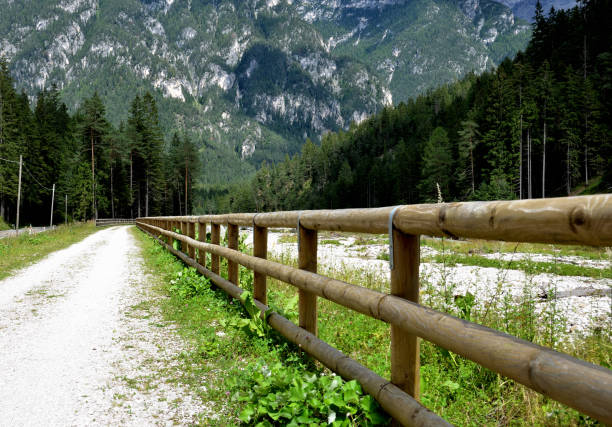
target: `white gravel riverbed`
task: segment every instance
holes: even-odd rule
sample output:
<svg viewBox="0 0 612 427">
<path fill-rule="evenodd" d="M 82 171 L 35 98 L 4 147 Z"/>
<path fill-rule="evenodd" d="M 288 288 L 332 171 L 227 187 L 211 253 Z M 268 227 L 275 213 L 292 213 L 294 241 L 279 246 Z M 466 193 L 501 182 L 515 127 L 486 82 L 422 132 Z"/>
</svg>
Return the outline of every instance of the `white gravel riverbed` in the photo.
<svg viewBox="0 0 612 427">
<path fill-rule="evenodd" d="M 172 325 L 164 324 L 151 301 L 151 282 L 143 270 L 138 246 L 128 227 L 113 227 L 97 232 L 80 242 L 60 251 L 0 282 L 0 426 L 77 425 L 150 425 L 189 424 L 197 421 L 198 414 L 206 410 L 197 397 L 164 376 L 166 368 L 175 363 L 177 354 L 184 350 L 182 341 L 172 332 Z"/>
<path fill-rule="evenodd" d="M 548 274 L 529 274 L 519 270 L 460 265 L 448 266 L 431 262 L 422 262 L 420 268 L 422 303 L 427 304 L 425 293 L 448 293 L 451 301 L 456 297 L 471 292 L 476 298 L 476 307 L 491 306 L 499 310 L 503 304 L 520 304 L 528 294 L 535 303 L 534 312 L 541 319 L 547 318 L 552 310 L 562 323 L 567 338 L 597 330 L 610 331 L 612 324 L 612 280 Z M 341 235 L 327 240 L 332 243 L 324 244 L 325 238 L 319 238 L 318 256 L 319 272 L 349 269 L 356 269 L 386 285 L 381 290 L 387 292 L 390 274 L 388 261 L 377 259 L 380 254 L 388 252 L 388 244 L 355 244 L 356 236 Z M 557 256 L 542 254 L 516 253 L 498 253 L 485 256 L 503 261 L 529 259 L 536 262 L 548 262 L 565 263 L 609 270 L 612 266 L 608 260 L 596 261 L 576 256 Z M 281 236 L 295 235 L 295 229 L 269 233 L 268 251 L 276 256 L 297 257 L 297 243 L 283 243 Z M 437 250 L 421 245 L 421 258 L 438 254 Z M 597 292 L 597 295 L 569 296 L 572 292 L 586 289 Z M 252 244 L 252 234 L 245 230 L 247 244 Z M 552 300 L 546 297 L 554 294 L 563 295 Z"/>
</svg>

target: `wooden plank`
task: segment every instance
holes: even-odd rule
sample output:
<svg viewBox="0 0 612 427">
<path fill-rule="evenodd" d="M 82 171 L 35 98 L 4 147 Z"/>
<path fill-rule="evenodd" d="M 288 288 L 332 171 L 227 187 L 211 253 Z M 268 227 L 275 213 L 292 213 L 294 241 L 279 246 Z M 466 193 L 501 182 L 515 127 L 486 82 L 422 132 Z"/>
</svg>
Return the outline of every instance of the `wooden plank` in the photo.
<svg viewBox="0 0 612 427">
<path fill-rule="evenodd" d="M 417 303 L 419 302 L 419 274 L 420 252 L 420 240 L 419 236 L 408 235 L 394 228 L 392 233 L 393 243 L 393 268 L 391 272 L 390 294 Z M 418 337 L 405 331 L 396 325 L 391 325 L 391 382 L 414 398 L 419 400 L 420 378 L 420 349 Z"/>
<path fill-rule="evenodd" d="M 254 244 L 253 247 L 253 255 L 258 258 L 267 259 L 267 251 L 268 229 L 264 227 L 254 226 L 253 237 Z M 254 270 L 254 287 L 253 294 L 254 298 L 264 304 L 267 304 L 267 276 L 264 274 Z"/>
<path fill-rule="evenodd" d="M 216 224 L 211 224 L 211 245 L 220 245 L 220 225 Z M 219 274 L 220 272 L 219 257 L 220 256 L 216 253 L 212 251 L 211 258 L 211 269 L 213 273 Z"/>
<path fill-rule="evenodd" d="M 317 251 L 318 235 L 316 230 L 310 230 L 300 226 L 298 231 L 299 235 L 298 262 L 298 267 L 303 270 L 316 273 L 317 269 Z M 299 289 L 299 326 L 316 336 L 317 336 L 317 295 L 304 289 Z"/>
<path fill-rule="evenodd" d="M 237 225 L 233 224 L 227 224 L 227 240 L 229 249 L 238 250 L 238 241 L 239 229 Z M 228 280 L 235 285 L 239 285 L 239 265 L 234 261 L 228 259 Z"/>
<path fill-rule="evenodd" d="M 205 223 L 199 222 L 198 225 L 198 235 L 199 241 L 204 242 L 206 242 L 207 232 L 207 224 Z M 202 249 L 198 249 L 198 263 L 203 266 L 206 267 L 206 253 L 207 252 Z"/>
</svg>

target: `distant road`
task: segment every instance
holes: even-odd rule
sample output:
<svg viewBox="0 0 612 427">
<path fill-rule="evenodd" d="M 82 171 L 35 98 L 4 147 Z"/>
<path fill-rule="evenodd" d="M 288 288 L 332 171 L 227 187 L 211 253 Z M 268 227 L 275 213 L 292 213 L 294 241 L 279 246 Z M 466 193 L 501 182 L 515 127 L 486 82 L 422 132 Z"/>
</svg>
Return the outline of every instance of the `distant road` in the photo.
<svg viewBox="0 0 612 427">
<path fill-rule="evenodd" d="M 29 227 L 23 228 L 19 230 L 19 234 L 27 233 L 34 234 L 49 230 L 54 229 L 57 227 L 55 226 L 51 227 Z M 3 230 L 5 231 L 0 231 L 0 239 L 4 238 L 9 237 L 15 236 L 16 234 L 15 230 Z"/>
</svg>

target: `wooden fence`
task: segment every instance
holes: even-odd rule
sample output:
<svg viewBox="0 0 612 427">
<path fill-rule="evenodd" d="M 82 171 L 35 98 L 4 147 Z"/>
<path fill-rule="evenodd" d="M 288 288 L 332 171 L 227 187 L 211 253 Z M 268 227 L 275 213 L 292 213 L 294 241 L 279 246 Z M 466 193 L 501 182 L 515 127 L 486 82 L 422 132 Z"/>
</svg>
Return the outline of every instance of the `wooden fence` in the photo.
<svg viewBox="0 0 612 427">
<path fill-rule="evenodd" d="M 129 219 L 107 218 L 102 218 L 100 219 L 96 219 L 96 227 L 109 226 L 124 225 L 128 225 L 135 224 L 135 220 L 133 219 Z"/>
<path fill-rule="evenodd" d="M 366 391 L 375 397 L 384 409 L 403 425 L 448 425 L 444 420 L 419 404 L 419 337 L 458 354 L 605 423 L 612 424 L 612 371 L 477 324 L 418 305 L 420 235 L 471 238 L 523 242 L 612 246 L 612 195 L 499 202 L 477 202 L 417 205 L 367 209 L 324 210 L 172 217 L 138 218 L 136 225 L 159 239 L 166 247 L 234 297 L 239 297 L 238 264 L 254 271 L 254 297 L 262 312 L 266 310 L 266 277 L 270 276 L 297 287 L 299 294 L 299 327 L 276 313 L 268 317 L 269 324 L 331 369 L 346 378 L 358 380 Z M 391 294 L 385 294 L 317 274 L 317 234 L 319 230 L 390 234 Z M 322 297 L 391 325 L 391 379 L 386 380 L 317 338 L 317 297 Z M 267 228 L 298 228 L 298 269 L 267 260 Z M 253 227 L 254 244 L 253 257 L 238 251 L 238 226 Z M 219 275 L 219 256 L 228 259 L 228 281 Z M 227 247 L 220 246 L 220 225 L 227 226 Z M 173 250 L 173 240 L 181 241 L 184 253 Z M 210 244 L 205 241 L 209 223 L 211 232 Z M 211 254 L 210 266 L 206 265 L 206 251 Z M 194 239 L 197 225 L 199 240 Z"/>
</svg>

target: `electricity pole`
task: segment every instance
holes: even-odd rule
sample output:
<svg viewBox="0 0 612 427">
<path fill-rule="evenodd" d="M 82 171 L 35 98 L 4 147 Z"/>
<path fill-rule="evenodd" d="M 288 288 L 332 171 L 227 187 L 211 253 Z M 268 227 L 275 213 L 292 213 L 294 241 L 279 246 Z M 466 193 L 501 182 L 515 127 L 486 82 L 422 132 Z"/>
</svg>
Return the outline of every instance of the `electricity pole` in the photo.
<svg viewBox="0 0 612 427">
<path fill-rule="evenodd" d="M 50 223 L 50 227 L 52 227 L 53 223 L 53 214 L 54 198 L 55 188 L 55 184 L 53 184 L 52 191 L 52 201 L 51 206 Z"/>
<path fill-rule="evenodd" d="M 19 171 L 18 192 L 17 205 L 16 226 L 16 232 L 18 235 L 19 225 L 20 205 L 21 182 L 22 174 L 22 155 L 20 155 L 19 166 Z"/>
</svg>

